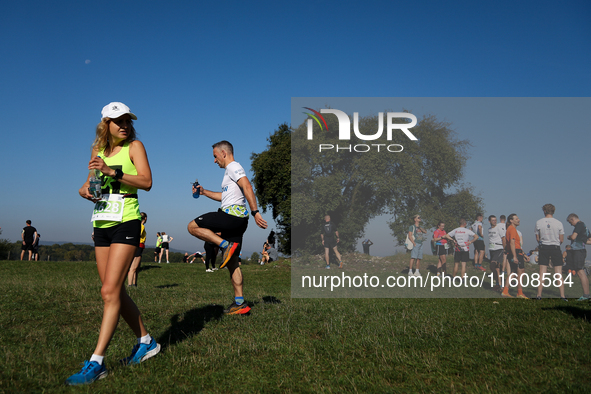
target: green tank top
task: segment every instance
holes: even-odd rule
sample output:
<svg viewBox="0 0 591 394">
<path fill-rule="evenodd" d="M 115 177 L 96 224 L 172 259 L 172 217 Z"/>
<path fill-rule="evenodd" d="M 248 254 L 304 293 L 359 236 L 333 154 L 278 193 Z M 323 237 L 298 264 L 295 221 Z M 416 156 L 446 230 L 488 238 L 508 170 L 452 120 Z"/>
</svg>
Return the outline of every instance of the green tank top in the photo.
<svg viewBox="0 0 591 394">
<path fill-rule="evenodd" d="M 104 148 L 98 154 L 111 169 L 121 169 L 126 174 L 137 175 L 137 171 L 129 155 L 129 142 L 125 142 L 120 151 L 112 157 L 104 157 Z M 137 194 L 137 188 L 124 184 L 113 178 L 101 174 L 102 190 L 103 194 Z M 138 199 L 137 198 L 124 198 L 124 205 L 123 214 L 121 223 L 133 220 L 141 220 Z M 119 222 L 109 221 L 94 221 L 93 226 L 97 228 L 107 228 L 119 224 Z"/>
</svg>

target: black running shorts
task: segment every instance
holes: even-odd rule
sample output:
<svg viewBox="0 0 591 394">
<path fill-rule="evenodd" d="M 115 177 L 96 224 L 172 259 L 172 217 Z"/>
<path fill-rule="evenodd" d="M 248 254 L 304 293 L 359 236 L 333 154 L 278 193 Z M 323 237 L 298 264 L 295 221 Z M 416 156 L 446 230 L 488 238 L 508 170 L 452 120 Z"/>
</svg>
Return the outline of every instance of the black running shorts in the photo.
<svg viewBox="0 0 591 394">
<path fill-rule="evenodd" d="M 118 243 L 119 244 L 127 244 L 139 247 L 140 242 L 141 224 L 141 220 L 132 220 L 130 221 L 121 223 L 109 228 L 94 228 L 94 235 L 95 247 L 108 247 L 112 244 Z"/>
<path fill-rule="evenodd" d="M 562 252 L 560 246 L 554 245 L 541 245 L 539 248 L 538 265 L 548 266 L 550 261 L 554 267 L 558 267 L 563 265 L 563 261 Z"/>
<path fill-rule="evenodd" d="M 207 213 L 198 217 L 194 220 L 198 227 L 206 228 L 214 232 L 214 233 L 221 232 L 221 238 L 230 242 L 235 242 L 242 243 L 243 234 L 244 234 L 248 226 L 248 218 L 250 217 L 241 218 L 228 214 L 219 209 L 217 212 L 213 212 Z"/>
</svg>

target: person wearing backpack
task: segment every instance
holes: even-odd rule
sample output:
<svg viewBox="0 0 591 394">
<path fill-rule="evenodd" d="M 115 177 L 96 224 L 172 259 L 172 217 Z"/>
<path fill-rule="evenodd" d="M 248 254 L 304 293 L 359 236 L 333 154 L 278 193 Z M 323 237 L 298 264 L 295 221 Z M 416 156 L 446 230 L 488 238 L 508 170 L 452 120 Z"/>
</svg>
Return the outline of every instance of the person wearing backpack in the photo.
<svg viewBox="0 0 591 394">
<path fill-rule="evenodd" d="M 585 245 L 589 237 L 587 228 L 584 223 L 580 220 L 576 214 L 572 213 L 567 217 L 567 222 L 574 227 L 573 233 L 569 236 L 567 238 L 571 240 L 573 259 L 572 267 L 576 272 L 580 279 L 583 290 L 583 296 L 576 301 L 585 301 L 590 299 L 589 283 L 585 269 L 584 271 L 585 265 L 586 252 Z"/>
</svg>

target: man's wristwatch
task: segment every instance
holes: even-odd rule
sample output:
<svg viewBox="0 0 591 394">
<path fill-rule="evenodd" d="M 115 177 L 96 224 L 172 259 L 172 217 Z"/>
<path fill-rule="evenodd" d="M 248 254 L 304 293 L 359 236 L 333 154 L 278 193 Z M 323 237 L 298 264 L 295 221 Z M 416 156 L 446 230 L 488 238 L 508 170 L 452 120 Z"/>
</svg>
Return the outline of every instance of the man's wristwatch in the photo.
<svg viewBox="0 0 591 394">
<path fill-rule="evenodd" d="M 251 212 L 252 217 L 254 218 L 257 213 L 259 213 L 259 210 L 255 210 Z"/>
</svg>

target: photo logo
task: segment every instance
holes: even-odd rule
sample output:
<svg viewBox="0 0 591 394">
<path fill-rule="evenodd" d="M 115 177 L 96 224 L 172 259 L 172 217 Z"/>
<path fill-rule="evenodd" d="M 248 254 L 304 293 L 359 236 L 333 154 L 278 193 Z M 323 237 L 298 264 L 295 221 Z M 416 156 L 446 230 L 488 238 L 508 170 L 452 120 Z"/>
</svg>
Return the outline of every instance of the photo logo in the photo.
<svg viewBox="0 0 591 394">
<path fill-rule="evenodd" d="M 313 118 L 307 120 L 307 140 L 313 140 L 313 121 L 314 119 L 323 131 L 321 119 L 328 132 L 328 126 L 322 114 L 332 114 L 336 116 L 339 124 L 339 140 L 347 141 L 351 139 L 351 122 L 349 117 L 345 112 L 335 109 L 322 109 L 318 112 L 308 107 L 302 107 L 314 113 L 303 112 Z M 413 141 L 419 140 L 408 130 L 417 125 L 417 117 L 411 113 L 401 112 L 388 112 L 386 115 L 386 139 L 391 142 L 395 129 L 403 132 L 406 137 Z M 366 135 L 361 133 L 359 129 L 359 117 L 358 112 L 354 112 L 353 118 L 353 133 L 358 139 L 366 141 L 374 141 L 382 137 L 384 130 L 384 112 L 378 112 L 378 130 L 373 134 Z M 345 150 L 351 152 L 367 152 L 373 148 L 370 147 L 376 147 L 379 153 L 381 147 L 385 147 L 390 152 L 402 152 L 403 146 L 399 144 L 393 144 L 389 145 L 383 144 L 359 144 L 352 146 L 342 146 L 336 145 L 336 151 Z M 319 144 L 319 151 L 326 150 L 335 149 L 335 146 L 331 144 Z M 394 123 L 394 119 L 409 119 L 411 122 L 403 123 Z"/>
</svg>

